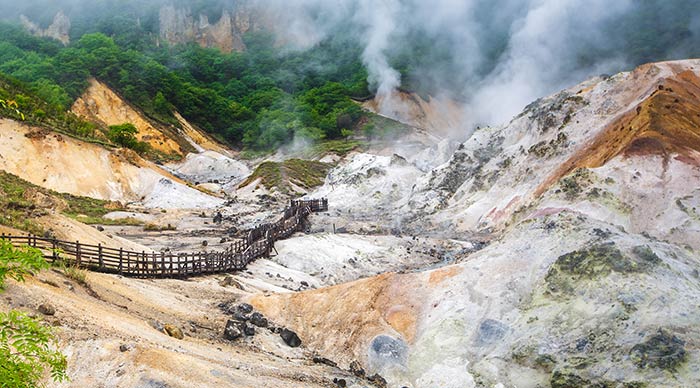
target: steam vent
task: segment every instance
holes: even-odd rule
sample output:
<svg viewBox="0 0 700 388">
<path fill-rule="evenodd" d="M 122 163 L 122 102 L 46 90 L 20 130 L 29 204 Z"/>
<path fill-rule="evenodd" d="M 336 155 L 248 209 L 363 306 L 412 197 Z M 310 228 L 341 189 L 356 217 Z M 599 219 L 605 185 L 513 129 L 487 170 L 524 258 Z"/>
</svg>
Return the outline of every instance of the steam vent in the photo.
<svg viewBox="0 0 700 388">
<path fill-rule="evenodd" d="M 559 1 L 349 0 L 157 0 L 147 1 L 28 0 L 0 5 L 0 388 L 220 388 L 687 388 L 700 386 L 700 58 L 700 0 Z"/>
</svg>

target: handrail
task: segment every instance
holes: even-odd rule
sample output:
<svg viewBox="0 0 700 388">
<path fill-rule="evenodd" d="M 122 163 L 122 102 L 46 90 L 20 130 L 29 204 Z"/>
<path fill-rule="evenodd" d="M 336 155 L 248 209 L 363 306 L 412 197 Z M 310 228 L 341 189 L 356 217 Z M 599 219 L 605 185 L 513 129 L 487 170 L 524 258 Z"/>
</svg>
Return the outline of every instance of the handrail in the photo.
<svg viewBox="0 0 700 388">
<path fill-rule="evenodd" d="M 238 271 L 245 269 L 250 262 L 261 257 L 269 257 L 275 241 L 290 235 L 294 232 L 302 229 L 304 222 L 310 213 L 328 211 L 328 200 L 323 198 L 314 200 L 291 200 L 289 207 L 285 209 L 280 220 L 272 223 L 263 224 L 248 230 L 244 239 L 234 242 L 222 251 L 196 252 L 142 252 L 104 247 L 100 244 L 94 245 L 37 236 L 33 235 L 21 236 L 1 234 L 0 239 L 9 241 L 16 246 L 27 245 L 41 250 L 48 262 L 61 262 L 98 272 L 113 273 L 131 277 L 148 278 L 182 278 L 210 274 Z M 293 220 L 293 225 L 287 225 L 288 220 Z"/>
</svg>

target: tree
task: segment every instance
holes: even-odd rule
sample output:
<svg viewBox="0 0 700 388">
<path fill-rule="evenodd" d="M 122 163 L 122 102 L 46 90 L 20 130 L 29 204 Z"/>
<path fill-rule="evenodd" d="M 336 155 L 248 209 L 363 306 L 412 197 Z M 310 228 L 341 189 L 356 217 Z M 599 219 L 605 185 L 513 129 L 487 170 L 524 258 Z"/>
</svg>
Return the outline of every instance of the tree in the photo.
<svg viewBox="0 0 700 388">
<path fill-rule="evenodd" d="M 107 135 L 111 141 L 120 146 L 132 149 L 140 153 L 146 152 L 148 149 L 148 143 L 138 141 L 135 135 L 138 133 L 138 129 L 132 124 L 128 123 L 123 124 L 110 126 Z"/>
<path fill-rule="evenodd" d="M 156 113 L 162 116 L 166 117 L 172 115 L 172 106 L 167 100 L 164 96 L 162 92 L 158 91 L 153 101 L 153 108 Z"/>
<path fill-rule="evenodd" d="M 0 313 L 0 387 L 7 388 L 27 388 L 43 386 L 42 381 L 48 368 L 53 381 L 63 381 L 67 379 L 66 370 L 67 362 L 65 356 L 56 350 L 56 340 L 51 328 L 19 311 L 13 310 L 6 313 Z M 49 267 L 48 263 L 44 260 L 42 252 L 31 247 L 16 248 L 6 241 L 0 241 L 0 290 L 4 289 L 5 279 L 9 278 L 19 281 L 23 281 L 24 277 Z"/>
</svg>

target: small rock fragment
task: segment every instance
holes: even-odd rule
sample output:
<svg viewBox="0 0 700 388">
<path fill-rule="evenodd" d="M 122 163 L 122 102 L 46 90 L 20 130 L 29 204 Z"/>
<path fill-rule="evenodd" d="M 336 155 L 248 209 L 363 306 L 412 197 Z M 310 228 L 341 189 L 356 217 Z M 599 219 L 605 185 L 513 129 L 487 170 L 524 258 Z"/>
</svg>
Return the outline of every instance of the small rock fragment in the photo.
<svg viewBox="0 0 700 388">
<path fill-rule="evenodd" d="M 333 381 L 337 386 L 343 388 L 347 386 L 347 383 L 345 379 L 342 379 L 334 378 Z"/>
<path fill-rule="evenodd" d="M 350 364 L 349 366 L 350 372 L 359 377 L 363 377 L 365 376 L 365 372 L 361 365 L 357 360 L 353 360 Z"/>
<path fill-rule="evenodd" d="M 254 325 L 259 327 L 263 327 L 263 328 L 268 326 L 268 320 L 262 314 L 258 312 L 254 312 L 250 317 L 250 322 Z"/>
<path fill-rule="evenodd" d="M 312 360 L 315 363 L 320 364 L 324 364 L 333 367 L 337 367 L 337 363 L 329 359 L 322 357 L 318 356 L 314 356 Z"/>
<path fill-rule="evenodd" d="M 126 352 L 132 349 L 133 347 L 133 345 L 129 344 L 121 344 L 119 347 L 120 352 Z"/>
<path fill-rule="evenodd" d="M 166 324 L 165 323 L 164 328 L 165 333 L 172 337 L 173 337 L 180 340 L 184 338 L 184 335 L 181 329 L 171 324 Z"/>
<path fill-rule="evenodd" d="M 376 387 L 385 388 L 387 387 L 387 382 L 382 376 L 378 374 L 374 374 L 374 375 L 367 377 L 367 380 L 374 383 Z"/>
<path fill-rule="evenodd" d="M 48 316 L 52 316 L 55 315 L 56 311 L 53 305 L 52 305 L 48 303 L 45 303 L 38 306 L 38 311 L 43 314 Z"/>
<path fill-rule="evenodd" d="M 224 279 L 219 282 L 219 285 L 223 287 L 233 286 L 241 290 L 244 290 L 243 286 L 236 280 L 231 276 L 227 275 Z"/>
</svg>

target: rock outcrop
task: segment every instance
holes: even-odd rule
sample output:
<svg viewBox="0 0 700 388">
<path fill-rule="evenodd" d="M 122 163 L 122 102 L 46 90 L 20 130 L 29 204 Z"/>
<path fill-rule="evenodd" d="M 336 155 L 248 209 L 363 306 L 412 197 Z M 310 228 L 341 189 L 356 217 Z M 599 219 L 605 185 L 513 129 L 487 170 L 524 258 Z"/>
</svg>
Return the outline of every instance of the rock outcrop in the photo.
<svg viewBox="0 0 700 388">
<path fill-rule="evenodd" d="M 71 25 L 70 19 L 60 10 L 54 17 L 52 24 L 45 29 L 42 28 L 37 24 L 33 22 L 24 15 L 20 15 L 20 20 L 25 29 L 30 33 L 36 36 L 53 38 L 61 42 L 66 46 L 70 41 L 70 36 L 69 36 Z"/>
<path fill-rule="evenodd" d="M 171 5 L 164 6 L 159 10 L 160 38 L 171 44 L 179 44 L 195 42 L 203 47 L 212 48 L 217 48 L 223 52 L 241 51 L 246 50 L 242 35 L 249 31 L 254 31 L 258 28 L 255 13 L 246 3 L 237 2 L 232 10 L 224 9 L 218 21 L 210 21 L 207 15 L 200 14 L 195 16 L 189 8 L 177 8 Z"/>
</svg>

